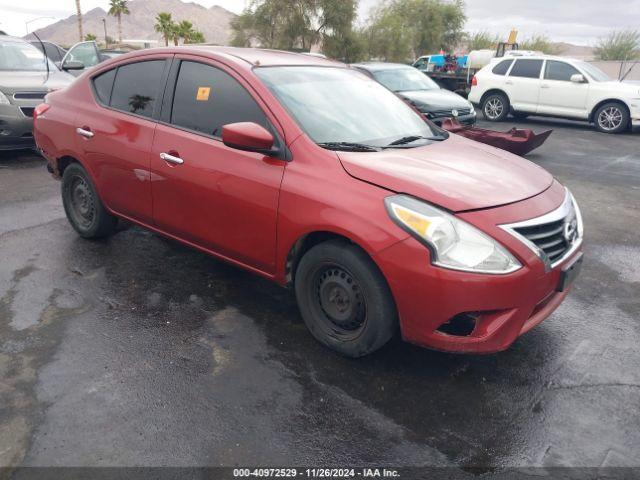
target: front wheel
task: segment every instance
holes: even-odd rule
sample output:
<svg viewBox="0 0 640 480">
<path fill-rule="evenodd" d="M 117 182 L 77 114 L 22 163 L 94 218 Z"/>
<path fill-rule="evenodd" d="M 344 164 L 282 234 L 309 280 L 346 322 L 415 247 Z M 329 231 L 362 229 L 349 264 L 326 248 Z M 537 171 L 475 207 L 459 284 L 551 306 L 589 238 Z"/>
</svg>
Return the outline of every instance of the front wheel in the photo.
<svg viewBox="0 0 640 480">
<path fill-rule="evenodd" d="M 89 176 L 83 167 L 77 163 L 73 163 L 64 170 L 62 181 L 62 199 L 66 215 L 73 228 L 84 238 L 98 238 L 108 236 L 115 231 L 117 224 L 117 219 L 106 211 Z"/>
<path fill-rule="evenodd" d="M 379 349 L 391 339 L 398 325 L 398 320 L 395 303 L 387 283 L 377 267 L 364 251 L 351 243 L 340 241 L 328 241 L 315 246 L 304 255 L 297 268 L 295 278 L 295 291 L 299 307 L 306 325 L 314 337 L 324 345 L 348 357 L 360 357 Z"/>
<path fill-rule="evenodd" d="M 630 119 L 630 115 L 626 107 L 616 102 L 610 102 L 599 107 L 594 116 L 595 124 L 597 130 L 604 133 L 620 133 L 627 129 Z"/>
<path fill-rule="evenodd" d="M 482 110 L 484 118 L 489 121 L 502 121 L 506 119 L 509 113 L 510 106 L 508 98 L 503 93 L 491 93 L 482 101 Z"/>
</svg>

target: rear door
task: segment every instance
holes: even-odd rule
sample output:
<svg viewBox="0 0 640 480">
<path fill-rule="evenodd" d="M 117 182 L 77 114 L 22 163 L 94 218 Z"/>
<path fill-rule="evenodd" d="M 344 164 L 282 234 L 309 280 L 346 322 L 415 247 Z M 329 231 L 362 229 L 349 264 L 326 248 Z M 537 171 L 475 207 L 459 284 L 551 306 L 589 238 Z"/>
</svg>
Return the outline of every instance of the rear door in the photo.
<svg viewBox="0 0 640 480">
<path fill-rule="evenodd" d="M 282 139 L 275 120 L 262 101 L 239 75 L 225 66 L 212 61 L 184 55 L 176 57 L 165 95 L 161 121 L 157 128 L 151 154 L 151 167 L 154 221 L 159 228 L 172 235 L 264 272 L 272 273 L 275 269 L 276 227 L 279 192 L 286 162 L 257 153 L 240 151 L 225 146 L 221 140 L 222 125 L 238 122 L 253 122 L 263 126 Z"/>
<path fill-rule="evenodd" d="M 158 115 L 161 107 L 161 97 L 168 73 L 168 61 L 163 55 L 119 66 L 102 73 L 91 80 L 95 102 L 83 102 L 76 118 L 77 145 L 93 174 L 103 201 L 108 207 L 119 214 L 147 224 L 152 222 L 150 162 L 149 157 Z"/>
<path fill-rule="evenodd" d="M 547 60 L 545 64 L 543 80 L 541 84 L 538 113 L 561 116 L 581 118 L 588 118 L 587 102 L 590 85 L 585 78 L 585 83 L 576 83 L 571 81 L 571 75 L 582 74 L 578 70 L 567 62 L 556 60 Z"/>
<path fill-rule="evenodd" d="M 100 63 L 101 59 L 96 42 L 92 41 L 86 41 L 84 42 L 80 42 L 72 46 L 62 59 L 61 66 L 64 70 L 66 62 L 79 62 L 84 65 L 84 69 L 76 70 L 68 70 L 69 73 L 75 76 L 78 76 L 88 69 L 89 69 Z"/>
<path fill-rule="evenodd" d="M 543 59 L 536 59 L 518 58 L 512 67 L 505 81 L 505 89 L 509 97 L 512 109 L 519 111 L 535 113 L 537 109 L 540 92 L 542 67 L 543 63 Z"/>
</svg>

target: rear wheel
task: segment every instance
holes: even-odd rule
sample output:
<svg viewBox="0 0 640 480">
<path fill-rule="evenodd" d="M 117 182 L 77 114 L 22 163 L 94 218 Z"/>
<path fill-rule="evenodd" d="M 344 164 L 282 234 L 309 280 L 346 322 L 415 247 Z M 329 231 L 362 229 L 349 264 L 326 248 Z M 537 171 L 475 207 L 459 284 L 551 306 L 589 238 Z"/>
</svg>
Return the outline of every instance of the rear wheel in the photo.
<svg viewBox="0 0 640 480">
<path fill-rule="evenodd" d="M 599 107 L 594 116 L 595 125 L 597 130 L 604 133 L 620 133 L 627 129 L 630 119 L 629 113 L 626 107 L 619 103 L 615 102 L 610 102 Z"/>
<path fill-rule="evenodd" d="M 298 265 L 295 278 L 295 288 L 297 300 L 305 323 L 312 334 L 317 340 L 332 349 L 348 357 L 359 357 L 370 353 L 380 348 L 392 338 L 398 324 L 395 304 L 386 281 L 376 266 L 364 251 L 356 246 L 345 241 L 329 241 L 315 246 L 306 253 Z"/>
<path fill-rule="evenodd" d="M 491 93 L 485 97 L 482 103 L 482 110 L 484 118 L 489 121 L 501 121 L 505 120 L 509 112 L 509 101 L 505 94 L 499 93 Z"/>
<path fill-rule="evenodd" d="M 83 167 L 77 163 L 73 163 L 64 170 L 62 181 L 62 198 L 66 215 L 73 228 L 84 238 L 98 238 L 108 236 L 115 231 L 117 224 L 117 218 L 109 214 L 104 207 L 89 176 Z"/>
</svg>

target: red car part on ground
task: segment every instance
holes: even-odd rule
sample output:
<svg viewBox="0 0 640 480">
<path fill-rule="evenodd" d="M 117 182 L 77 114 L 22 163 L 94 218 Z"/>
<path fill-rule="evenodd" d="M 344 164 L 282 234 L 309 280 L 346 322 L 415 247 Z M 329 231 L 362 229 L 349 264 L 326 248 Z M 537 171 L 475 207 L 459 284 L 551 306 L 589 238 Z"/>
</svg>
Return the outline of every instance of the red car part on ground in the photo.
<svg viewBox="0 0 640 480">
<path fill-rule="evenodd" d="M 534 150 L 543 144 L 554 130 L 547 130 L 536 135 L 531 129 L 521 129 L 513 128 L 506 132 L 501 132 L 470 126 L 463 125 L 453 119 L 447 119 L 442 122 L 442 128 L 452 133 L 511 152 L 518 155 L 523 156 Z"/>
<path fill-rule="evenodd" d="M 66 90 L 50 94 L 35 120 L 35 138 L 55 177 L 62 178 L 63 202 L 72 225 L 84 238 L 112 234 L 116 217 L 125 219 L 279 283 L 294 286 L 304 321 L 317 340 L 347 356 L 361 356 L 383 346 L 399 325 L 404 340 L 425 346 L 455 352 L 491 353 L 507 348 L 516 338 L 546 318 L 564 299 L 581 262 L 582 222 L 574 197 L 542 168 L 499 149 L 438 132 L 384 87 L 339 63 L 304 55 L 251 49 L 194 47 L 145 50 L 105 62 L 82 76 Z M 193 119 L 214 113 L 226 121 L 208 131 L 198 130 Z M 385 133 L 370 144 L 345 141 L 373 130 Z M 155 81 L 161 83 L 156 97 L 140 93 Z M 134 95 L 122 97 L 121 93 L 135 88 Z M 395 136 L 413 134 L 390 143 Z M 388 122 L 386 114 L 398 121 Z"/>
</svg>

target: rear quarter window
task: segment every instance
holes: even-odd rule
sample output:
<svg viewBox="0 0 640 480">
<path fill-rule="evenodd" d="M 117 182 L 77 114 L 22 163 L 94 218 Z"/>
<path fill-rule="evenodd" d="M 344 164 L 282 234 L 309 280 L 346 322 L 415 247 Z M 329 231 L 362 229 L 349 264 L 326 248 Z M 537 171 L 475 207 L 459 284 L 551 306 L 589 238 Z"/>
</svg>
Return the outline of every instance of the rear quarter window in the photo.
<svg viewBox="0 0 640 480">
<path fill-rule="evenodd" d="M 504 60 L 500 62 L 495 66 L 493 67 L 492 72 L 493 74 L 498 75 L 504 76 L 513 62 L 513 58 L 508 60 Z"/>
<path fill-rule="evenodd" d="M 111 94 L 116 73 L 116 69 L 113 69 L 101 74 L 93 79 L 93 83 L 95 95 L 98 101 L 103 104 L 108 106 L 110 102 Z"/>
</svg>

